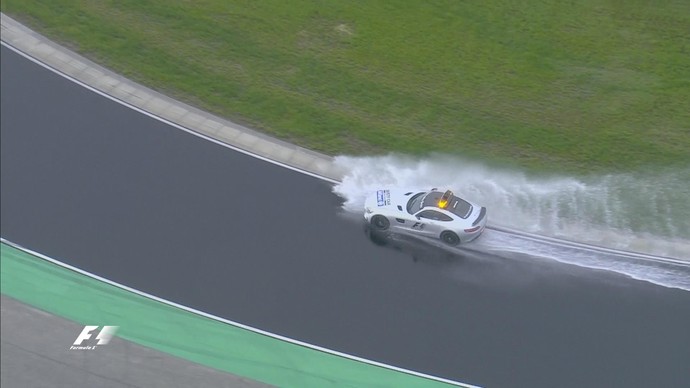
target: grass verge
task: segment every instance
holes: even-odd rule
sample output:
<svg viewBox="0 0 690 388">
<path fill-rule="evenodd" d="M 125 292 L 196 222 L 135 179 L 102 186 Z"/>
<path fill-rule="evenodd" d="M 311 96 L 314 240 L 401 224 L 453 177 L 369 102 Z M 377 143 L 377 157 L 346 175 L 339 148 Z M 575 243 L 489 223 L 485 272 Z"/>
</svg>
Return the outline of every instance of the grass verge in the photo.
<svg viewBox="0 0 690 388">
<path fill-rule="evenodd" d="M 554 0 L 535 1 L 524 4 L 497 0 L 468 4 L 452 1 L 421 2 L 412 0 L 398 2 L 240 1 L 211 0 L 176 2 L 162 1 L 4 0 L 1 10 L 113 70 L 181 100 L 284 139 L 327 153 L 367 154 L 394 151 L 416 154 L 431 152 L 458 153 L 540 169 L 580 172 L 690 163 L 690 3 L 681 0 L 643 1 L 586 0 L 570 3 Z"/>
</svg>

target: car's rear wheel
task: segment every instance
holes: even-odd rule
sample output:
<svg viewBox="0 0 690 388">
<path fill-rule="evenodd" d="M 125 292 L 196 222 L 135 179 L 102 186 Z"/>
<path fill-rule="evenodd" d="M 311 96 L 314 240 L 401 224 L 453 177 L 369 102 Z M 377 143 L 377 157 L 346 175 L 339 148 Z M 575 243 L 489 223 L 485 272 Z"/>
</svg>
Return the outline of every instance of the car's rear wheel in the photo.
<svg viewBox="0 0 690 388">
<path fill-rule="evenodd" d="M 371 218 L 371 223 L 373 227 L 377 230 L 387 230 L 390 226 L 390 221 L 385 217 L 381 215 L 376 215 Z"/>
<path fill-rule="evenodd" d="M 460 239 L 457 234 L 451 231 L 445 231 L 441 233 L 440 238 L 443 242 L 447 244 L 447 245 L 454 246 L 458 245 L 460 243 Z"/>
</svg>

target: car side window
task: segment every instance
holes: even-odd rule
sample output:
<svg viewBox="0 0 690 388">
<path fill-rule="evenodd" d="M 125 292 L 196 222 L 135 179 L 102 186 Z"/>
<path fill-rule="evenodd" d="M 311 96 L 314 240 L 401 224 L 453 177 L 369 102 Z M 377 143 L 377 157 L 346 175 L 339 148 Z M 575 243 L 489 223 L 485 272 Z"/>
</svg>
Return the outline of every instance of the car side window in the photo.
<svg viewBox="0 0 690 388">
<path fill-rule="evenodd" d="M 432 210 L 424 210 L 417 214 L 420 218 L 422 218 L 440 221 L 452 221 L 452 218 L 440 212 Z"/>
</svg>

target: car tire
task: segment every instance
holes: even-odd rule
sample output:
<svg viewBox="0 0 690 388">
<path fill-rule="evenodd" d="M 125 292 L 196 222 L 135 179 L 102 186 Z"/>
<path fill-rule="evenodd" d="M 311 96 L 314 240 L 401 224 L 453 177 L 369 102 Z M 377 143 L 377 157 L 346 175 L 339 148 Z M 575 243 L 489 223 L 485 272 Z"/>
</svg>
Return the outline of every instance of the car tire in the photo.
<svg viewBox="0 0 690 388">
<path fill-rule="evenodd" d="M 390 226 L 390 221 L 385 217 L 381 215 L 376 215 L 371 218 L 371 224 L 373 228 L 380 231 L 387 230 Z"/>
<path fill-rule="evenodd" d="M 365 234 L 369 239 L 373 243 L 378 246 L 388 246 L 389 242 L 387 238 L 387 231 L 381 231 L 377 230 L 370 225 L 365 223 L 365 227 L 364 230 Z"/>
<path fill-rule="evenodd" d="M 460 239 L 458 235 L 455 233 L 451 231 L 445 231 L 441 233 L 440 238 L 445 244 L 452 246 L 456 246 L 460 243 Z"/>
</svg>

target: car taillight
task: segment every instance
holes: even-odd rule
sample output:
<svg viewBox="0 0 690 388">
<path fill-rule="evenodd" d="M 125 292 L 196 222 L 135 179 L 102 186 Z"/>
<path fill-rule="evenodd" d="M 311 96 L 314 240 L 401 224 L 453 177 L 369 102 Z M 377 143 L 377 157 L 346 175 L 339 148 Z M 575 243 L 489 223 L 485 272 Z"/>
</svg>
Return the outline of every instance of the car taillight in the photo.
<svg viewBox="0 0 690 388">
<path fill-rule="evenodd" d="M 476 226 L 468 229 L 464 229 L 464 232 L 469 233 L 475 232 L 481 228 L 481 226 Z"/>
</svg>

